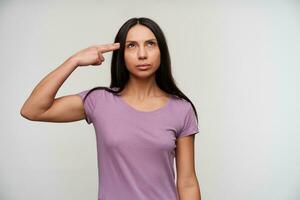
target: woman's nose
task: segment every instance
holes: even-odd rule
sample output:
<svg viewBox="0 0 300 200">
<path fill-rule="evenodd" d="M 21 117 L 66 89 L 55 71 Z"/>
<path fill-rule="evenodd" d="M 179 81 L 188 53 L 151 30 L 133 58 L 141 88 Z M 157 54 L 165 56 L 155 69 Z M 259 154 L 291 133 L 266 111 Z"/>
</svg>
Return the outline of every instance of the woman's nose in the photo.
<svg viewBox="0 0 300 200">
<path fill-rule="evenodd" d="M 147 58 L 147 53 L 144 47 L 140 47 L 142 48 L 139 48 L 138 53 L 138 57 L 139 59 L 143 59 Z"/>
</svg>

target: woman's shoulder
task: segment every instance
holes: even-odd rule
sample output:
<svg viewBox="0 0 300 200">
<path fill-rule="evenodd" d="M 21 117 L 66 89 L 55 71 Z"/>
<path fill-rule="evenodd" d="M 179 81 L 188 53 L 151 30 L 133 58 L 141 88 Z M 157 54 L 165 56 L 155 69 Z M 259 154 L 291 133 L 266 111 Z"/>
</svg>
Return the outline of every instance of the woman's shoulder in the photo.
<svg viewBox="0 0 300 200">
<path fill-rule="evenodd" d="M 190 104 L 190 102 L 183 98 L 173 94 L 171 94 L 171 96 L 173 100 L 174 101 L 179 104 L 185 105 Z"/>
<path fill-rule="evenodd" d="M 103 97 L 108 92 L 109 88 L 104 86 L 99 86 L 95 87 L 83 90 L 80 92 L 76 94 L 79 94 L 83 99 L 84 97 L 89 98 L 96 98 Z"/>
<path fill-rule="evenodd" d="M 190 102 L 183 98 L 179 97 L 175 95 L 171 95 L 173 104 L 173 107 L 180 112 L 185 112 L 191 108 L 192 106 L 192 104 Z"/>
</svg>

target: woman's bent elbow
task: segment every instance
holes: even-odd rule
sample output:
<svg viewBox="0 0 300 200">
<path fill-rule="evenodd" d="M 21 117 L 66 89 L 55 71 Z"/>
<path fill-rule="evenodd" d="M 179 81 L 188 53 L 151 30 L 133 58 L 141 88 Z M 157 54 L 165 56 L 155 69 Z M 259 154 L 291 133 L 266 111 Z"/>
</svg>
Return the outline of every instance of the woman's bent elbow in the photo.
<svg viewBox="0 0 300 200">
<path fill-rule="evenodd" d="M 36 118 L 34 115 L 30 114 L 25 111 L 24 111 L 23 107 L 20 111 L 20 115 L 24 118 L 31 121 L 36 121 L 35 117 Z"/>
</svg>

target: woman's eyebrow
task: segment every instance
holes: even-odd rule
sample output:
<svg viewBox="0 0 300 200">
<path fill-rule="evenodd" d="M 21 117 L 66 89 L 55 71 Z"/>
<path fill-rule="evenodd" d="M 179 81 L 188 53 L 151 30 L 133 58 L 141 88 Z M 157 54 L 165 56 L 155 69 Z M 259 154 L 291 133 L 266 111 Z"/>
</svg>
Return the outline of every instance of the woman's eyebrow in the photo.
<svg viewBox="0 0 300 200">
<path fill-rule="evenodd" d="M 133 40 L 129 40 L 127 42 L 126 40 L 126 44 L 128 42 L 138 42 Z M 157 40 L 153 38 L 153 39 L 146 40 L 146 42 L 155 40 Z"/>
</svg>

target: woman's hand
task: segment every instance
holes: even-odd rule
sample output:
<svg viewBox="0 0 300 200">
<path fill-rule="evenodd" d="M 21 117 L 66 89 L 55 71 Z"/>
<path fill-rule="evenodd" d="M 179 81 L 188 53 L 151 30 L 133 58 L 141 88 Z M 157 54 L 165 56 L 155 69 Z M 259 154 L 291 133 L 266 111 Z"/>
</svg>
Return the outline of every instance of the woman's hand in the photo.
<svg viewBox="0 0 300 200">
<path fill-rule="evenodd" d="M 91 65 L 95 66 L 97 65 L 101 65 L 104 60 L 105 60 L 102 54 L 111 51 L 116 50 L 120 48 L 120 43 L 112 43 L 114 44 L 98 45 L 94 45 L 82 50 L 71 56 L 71 59 L 74 60 L 78 67 L 79 66 L 84 66 Z"/>
</svg>

